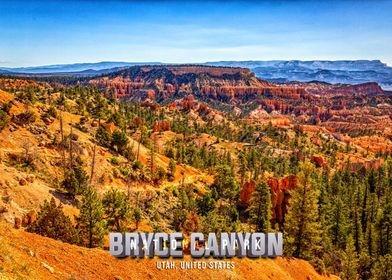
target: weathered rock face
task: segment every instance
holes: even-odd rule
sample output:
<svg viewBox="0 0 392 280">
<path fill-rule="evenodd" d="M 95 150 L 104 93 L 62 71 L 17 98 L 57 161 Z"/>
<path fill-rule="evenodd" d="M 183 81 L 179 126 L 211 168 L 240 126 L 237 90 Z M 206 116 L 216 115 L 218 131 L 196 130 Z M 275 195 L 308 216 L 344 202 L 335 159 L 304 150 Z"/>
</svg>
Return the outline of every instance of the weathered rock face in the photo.
<svg viewBox="0 0 392 280">
<path fill-rule="evenodd" d="M 359 162 L 350 162 L 349 167 L 350 171 L 355 172 L 363 168 L 364 168 L 367 170 L 375 169 L 376 170 L 382 165 L 384 164 L 384 159 L 382 158 L 377 158 L 377 159 Z"/>
<path fill-rule="evenodd" d="M 112 74 L 108 76 L 91 80 L 90 84 L 108 92 L 113 91 L 116 97 L 127 97 L 131 98 L 159 100 L 168 98 L 177 95 L 192 94 L 197 97 L 202 97 L 215 99 L 227 102 L 242 102 L 256 97 L 260 95 L 271 96 L 292 100 L 301 100 L 311 97 L 301 88 L 295 88 L 283 87 L 263 81 L 255 77 L 249 69 L 225 67 L 197 66 L 182 65 L 178 66 L 135 66 Z"/>
<path fill-rule="evenodd" d="M 23 214 L 22 218 L 19 217 L 15 217 L 14 223 L 14 227 L 17 229 L 21 228 L 22 227 L 26 227 L 31 224 L 35 221 L 36 221 L 36 215 L 35 211 L 32 210 L 28 212 L 24 214 Z"/>
<path fill-rule="evenodd" d="M 327 165 L 327 163 L 325 162 L 323 157 L 321 156 L 313 155 L 312 157 L 311 155 L 310 161 L 314 163 L 316 167 L 323 167 Z"/>
<path fill-rule="evenodd" d="M 325 93 L 328 94 L 334 94 L 332 95 L 341 94 L 351 95 L 354 94 L 362 94 L 366 95 L 373 94 L 383 94 L 383 90 L 382 89 L 378 84 L 373 82 L 374 83 L 367 83 L 355 85 L 343 85 L 337 86 L 326 91 Z"/>
<path fill-rule="evenodd" d="M 290 175 L 279 179 L 275 178 L 271 178 L 267 179 L 267 183 L 271 189 L 271 196 L 272 210 L 273 208 L 272 214 L 272 218 L 271 222 L 273 226 L 278 223 L 280 228 L 283 226 L 284 218 L 287 212 L 287 208 L 290 195 L 288 191 L 295 188 L 298 183 L 298 177 L 295 175 Z"/>
<path fill-rule="evenodd" d="M 206 115 L 210 113 L 210 104 L 219 102 L 233 105 L 246 113 L 250 122 L 266 120 L 278 126 L 293 123 L 312 125 L 331 128 L 338 132 L 345 133 L 367 129 L 384 132 L 386 127 L 392 127 L 392 95 L 384 93 L 377 83 L 369 83 L 356 85 L 332 84 L 314 82 L 310 83 L 291 82 L 287 83 L 272 83 L 256 78 L 250 70 L 241 68 L 185 65 L 169 66 L 135 66 L 102 77 L 91 79 L 88 83 L 109 94 L 114 93 L 114 97 L 142 101 L 142 105 L 156 109 L 157 103 L 170 99 L 181 100 L 181 104 L 173 102 L 169 107 L 185 110 L 194 110 L 200 115 Z M 271 116 L 267 115 L 276 112 L 281 116 Z M 256 110 L 248 110 L 250 105 L 255 106 Z M 198 100 L 205 105 L 201 105 L 193 100 Z"/>
<path fill-rule="evenodd" d="M 289 82 L 287 83 L 280 83 L 281 86 L 284 86 L 298 88 L 304 88 L 306 92 L 310 93 L 313 95 L 319 95 L 317 94 L 324 95 L 360 95 L 383 94 L 383 90 L 377 83 L 373 82 L 366 83 L 354 85 L 348 84 L 333 84 L 318 82 L 312 82 L 308 83 L 300 82 Z"/>
<path fill-rule="evenodd" d="M 240 205 L 245 208 L 247 208 L 249 205 L 250 200 L 255 189 L 256 182 L 253 180 L 248 181 L 250 182 L 245 182 L 242 187 L 240 194 Z"/>
<path fill-rule="evenodd" d="M 272 215 L 271 224 L 274 225 L 278 222 L 279 227 L 283 227 L 284 217 L 287 212 L 287 208 L 290 197 L 289 191 L 297 187 L 299 178 L 295 175 L 291 175 L 281 178 L 268 178 L 267 183 L 270 188 L 271 193 Z M 240 205 L 245 208 L 249 206 L 249 202 L 255 189 L 256 182 L 253 180 L 244 183 L 241 190 L 240 195 Z"/>
<path fill-rule="evenodd" d="M 168 120 L 158 120 L 160 121 L 155 121 L 153 131 L 155 132 L 166 131 L 170 130 L 170 121 Z"/>
</svg>

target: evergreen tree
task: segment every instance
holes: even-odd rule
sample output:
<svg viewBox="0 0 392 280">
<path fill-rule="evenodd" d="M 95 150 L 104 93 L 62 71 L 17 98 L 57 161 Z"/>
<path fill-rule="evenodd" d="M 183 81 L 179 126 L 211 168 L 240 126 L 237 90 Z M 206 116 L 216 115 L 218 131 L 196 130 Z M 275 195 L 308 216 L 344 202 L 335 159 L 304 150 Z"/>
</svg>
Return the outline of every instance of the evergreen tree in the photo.
<svg viewBox="0 0 392 280">
<path fill-rule="evenodd" d="M 233 172 L 232 168 L 228 165 L 222 165 L 218 167 L 217 174 L 216 176 L 212 187 L 216 189 L 218 193 L 221 197 L 226 198 L 233 200 L 234 199 L 238 196 L 240 187 L 238 182 Z"/>
<path fill-rule="evenodd" d="M 376 222 L 378 253 L 380 255 L 392 254 L 392 203 L 387 203 L 389 204 L 385 205 L 384 209 L 379 209 Z"/>
<path fill-rule="evenodd" d="M 168 166 L 168 175 L 169 179 L 173 180 L 175 175 L 176 169 L 176 164 L 175 160 L 171 158 L 169 163 Z"/>
<path fill-rule="evenodd" d="M 156 153 L 157 144 L 156 141 L 156 137 L 154 134 L 154 139 L 153 144 L 149 152 L 148 157 L 148 161 L 150 176 L 153 181 L 155 181 L 156 177 L 157 177 L 156 170 L 155 171 L 156 167 L 155 165 Z"/>
<path fill-rule="evenodd" d="M 122 223 L 126 222 L 130 215 L 130 208 L 127 199 L 126 195 L 118 190 L 111 188 L 104 196 L 102 202 L 105 212 L 105 216 L 109 224 L 117 231 L 121 231 L 123 228 Z"/>
<path fill-rule="evenodd" d="M 371 272 L 372 276 L 371 279 L 374 280 L 388 280 L 392 279 L 392 255 L 387 255 L 383 257 L 379 257 L 376 263 L 372 269 Z"/>
<path fill-rule="evenodd" d="M 300 164 L 299 185 L 291 193 L 292 196 L 285 220 L 286 221 L 284 226 L 285 232 L 287 253 L 295 257 L 310 258 L 314 250 L 318 248 L 318 244 L 320 240 L 320 225 L 318 221 L 318 207 L 317 202 L 319 193 L 312 185 L 313 181 L 311 176 L 315 169 L 309 161 L 306 161 Z"/>
<path fill-rule="evenodd" d="M 251 224 L 255 225 L 255 232 L 268 232 L 270 228 L 271 212 L 271 203 L 270 190 L 268 185 L 265 181 L 261 181 L 263 182 L 258 183 L 256 187 L 254 192 L 252 193 L 252 197 L 250 201 L 250 205 L 248 209 L 250 217 Z"/>
<path fill-rule="evenodd" d="M 73 226 L 69 217 L 64 214 L 63 210 L 63 206 L 60 202 L 57 206 L 54 198 L 51 198 L 49 203 L 46 199 L 40 207 L 40 211 L 38 212 L 37 219 L 31 224 L 27 227 L 27 231 L 31 232 L 47 237 L 63 241 L 69 243 L 74 243 L 77 237 L 76 232 Z"/>
<path fill-rule="evenodd" d="M 104 215 L 105 213 L 103 208 L 101 199 L 99 198 L 97 193 L 94 191 L 92 187 L 88 187 L 88 188 L 83 194 L 82 202 L 80 206 L 80 213 L 77 219 L 77 227 L 81 240 L 81 244 L 91 248 L 96 247 L 102 246 L 104 240 L 104 236 L 106 232 L 106 220 L 104 220 Z"/>
<path fill-rule="evenodd" d="M 111 143 L 111 136 L 109 132 L 103 127 L 102 126 L 98 128 L 95 135 L 95 139 L 99 142 L 98 143 L 104 147 L 110 147 Z"/>
<path fill-rule="evenodd" d="M 118 152 L 121 154 L 125 151 L 127 146 L 129 142 L 129 140 L 125 132 L 124 132 L 120 130 L 115 130 L 112 135 L 112 138 L 111 143 L 112 147 L 116 147 Z"/>
<path fill-rule="evenodd" d="M 345 243 L 345 239 L 347 235 L 347 231 L 348 223 L 345 210 L 346 206 L 342 200 L 341 196 L 339 195 L 331 197 L 331 201 L 327 201 L 330 208 L 328 218 L 329 216 L 329 226 L 330 236 L 333 245 L 342 248 Z"/>
<path fill-rule="evenodd" d="M 70 194 L 73 196 L 81 194 L 87 187 L 88 180 L 88 176 L 86 172 L 83 168 L 81 160 L 77 158 L 77 160 L 73 161 L 71 169 L 66 171 L 64 181 L 63 179 L 62 185 L 65 190 Z"/>
<path fill-rule="evenodd" d="M 2 131 L 9 123 L 10 122 L 8 116 L 6 112 L 0 109 L 0 131 Z"/>
<path fill-rule="evenodd" d="M 197 199 L 196 201 L 199 211 L 200 214 L 204 216 L 206 216 L 210 211 L 214 210 L 216 206 L 216 202 L 212 196 L 211 192 L 206 192 L 203 197 Z"/>
<path fill-rule="evenodd" d="M 135 222 L 135 226 L 137 230 L 138 228 L 140 223 L 143 219 L 142 213 L 140 209 L 140 208 L 137 207 L 133 209 L 132 213 L 132 217 Z"/>
<path fill-rule="evenodd" d="M 342 260 L 342 269 L 341 276 L 342 280 L 354 280 L 358 279 L 358 266 L 359 268 L 358 259 L 358 255 L 355 248 L 354 240 L 351 234 L 349 237 L 347 238 L 347 242 L 345 250 L 343 253 Z"/>
<path fill-rule="evenodd" d="M 93 104 L 92 110 L 92 114 L 95 119 L 98 119 L 99 126 L 100 126 L 101 120 L 105 118 L 107 110 L 107 100 L 99 93 L 95 93 L 94 96 L 94 100 L 92 104 Z"/>
</svg>

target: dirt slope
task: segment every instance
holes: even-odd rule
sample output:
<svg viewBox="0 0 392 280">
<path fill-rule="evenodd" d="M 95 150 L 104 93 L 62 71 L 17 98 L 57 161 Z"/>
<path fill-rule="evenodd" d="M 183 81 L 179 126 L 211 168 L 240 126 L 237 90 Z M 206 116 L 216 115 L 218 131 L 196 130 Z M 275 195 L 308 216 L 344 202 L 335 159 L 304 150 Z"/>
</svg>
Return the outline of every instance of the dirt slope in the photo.
<svg viewBox="0 0 392 280">
<path fill-rule="evenodd" d="M 235 259 L 235 269 L 210 269 L 202 270 L 198 269 L 186 270 L 180 270 L 180 260 L 176 261 L 177 270 L 157 270 L 156 263 L 159 259 L 129 259 L 120 260 L 110 256 L 108 252 L 100 249 L 91 249 L 79 247 L 12 228 L 7 224 L 0 221 L 0 279 L 105 279 L 214 279 L 280 279 L 284 280 L 297 279 L 339 279 L 334 276 L 320 276 L 309 263 L 303 260 L 282 258 L 273 259 L 259 259 L 255 260 L 245 259 Z M 190 257 L 186 255 L 185 260 L 192 261 Z"/>
</svg>

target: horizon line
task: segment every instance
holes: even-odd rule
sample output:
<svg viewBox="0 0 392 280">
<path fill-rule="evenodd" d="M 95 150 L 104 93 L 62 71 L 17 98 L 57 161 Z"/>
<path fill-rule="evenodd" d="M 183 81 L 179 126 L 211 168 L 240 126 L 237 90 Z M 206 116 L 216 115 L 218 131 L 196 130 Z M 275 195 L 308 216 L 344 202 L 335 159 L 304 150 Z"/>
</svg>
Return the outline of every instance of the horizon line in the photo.
<svg viewBox="0 0 392 280">
<path fill-rule="evenodd" d="M 60 63 L 33 65 L 16 66 L 10 67 L 0 65 L 0 69 L 9 69 L 28 68 L 51 67 L 55 66 L 76 65 L 88 64 L 111 63 L 126 63 L 149 64 L 157 64 L 157 63 L 166 65 L 185 64 L 202 64 L 220 62 L 268 62 L 289 61 L 312 62 L 314 61 L 327 62 L 359 61 L 378 61 L 384 64 L 388 67 L 392 67 L 388 62 L 384 62 L 380 59 L 263 59 L 249 59 L 245 60 L 215 60 L 209 61 L 187 62 L 188 61 L 180 62 L 175 62 L 153 61 L 135 61 L 109 60 L 105 60 L 89 62 L 80 62 Z"/>
</svg>

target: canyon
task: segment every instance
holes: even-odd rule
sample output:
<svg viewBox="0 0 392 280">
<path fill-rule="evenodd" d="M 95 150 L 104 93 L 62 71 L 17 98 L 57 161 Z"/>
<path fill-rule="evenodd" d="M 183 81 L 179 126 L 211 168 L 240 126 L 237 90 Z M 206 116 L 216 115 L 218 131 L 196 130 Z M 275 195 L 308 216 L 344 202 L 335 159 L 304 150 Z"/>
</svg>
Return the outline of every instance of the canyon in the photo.
<svg viewBox="0 0 392 280">
<path fill-rule="evenodd" d="M 153 66 L 135 66 L 97 78 L 89 79 L 89 84 L 117 98 L 133 101 L 148 102 L 159 104 L 182 100 L 181 104 L 185 108 L 184 101 L 188 100 L 188 108 L 192 107 L 197 111 L 207 111 L 218 106 L 229 111 L 235 110 L 240 114 L 251 119 L 265 119 L 269 122 L 285 125 L 292 123 L 318 125 L 333 129 L 337 132 L 353 133 L 365 130 L 379 131 L 391 136 L 392 116 L 392 95 L 383 91 L 376 82 L 355 85 L 343 84 L 330 84 L 318 82 L 305 83 L 301 82 L 273 83 L 259 79 L 248 69 L 233 67 L 196 66 L 192 65 L 155 65 Z M 262 112 L 251 111 L 250 108 L 259 108 Z M 193 103 L 198 103 L 197 108 Z"/>
</svg>

